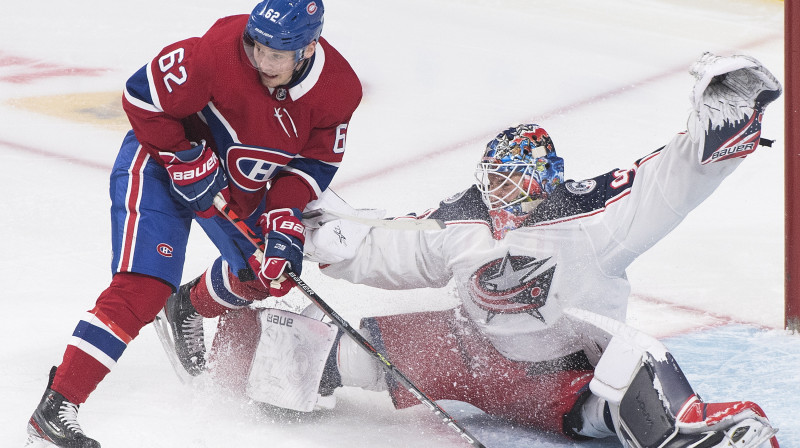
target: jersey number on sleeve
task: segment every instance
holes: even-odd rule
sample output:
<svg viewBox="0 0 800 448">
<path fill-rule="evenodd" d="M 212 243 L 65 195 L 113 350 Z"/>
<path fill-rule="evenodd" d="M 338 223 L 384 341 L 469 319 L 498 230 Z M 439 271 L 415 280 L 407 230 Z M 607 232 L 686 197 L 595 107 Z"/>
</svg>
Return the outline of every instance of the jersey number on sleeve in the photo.
<svg viewBox="0 0 800 448">
<path fill-rule="evenodd" d="M 333 152 L 339 154 L 344 152 L 345 150 L 346 136 L 346 132 L 348 124 L 344 123 L 339 125 L 336 130 L 336 138 L 333 150 Z"/>
<path fill-rule="evenodd" d="M 177 62 L 179 64 L 183 61 L 184 55 L 184 48 L 179 48 L 162 56 L 158 61 L 161 72 L 166 74 L 163 78 L 164 83 L 169 93 L 172 93 L 173 88 L 170 82 L 180 85 L 186 82 L 188 76 L 185 67 L 181 65 L 176 66 L 180 76 L 176 75 L 175 73 L 169 72 Z"/>
<path fill-rule="evenodd" d="M 614 177 L 610 184 L 611 188 L 618 189 L 628 186 L 632 180 L 635 175 L 639 165 L 634 164 L 630 169 L 626 170 L 617 170 L 613 173 Z"/>
</svg>

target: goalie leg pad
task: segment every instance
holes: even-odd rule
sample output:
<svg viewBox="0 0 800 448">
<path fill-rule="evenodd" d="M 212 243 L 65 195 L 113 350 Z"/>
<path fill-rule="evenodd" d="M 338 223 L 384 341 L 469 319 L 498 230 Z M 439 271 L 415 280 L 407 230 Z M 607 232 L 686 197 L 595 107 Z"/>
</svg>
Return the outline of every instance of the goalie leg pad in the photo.
<svg viewBox="0 0 800 448">
<path fill-rule="evenodd" d="M 565 309 L 565 315 L 608 333 L 612 337 L 595 369 L 595 375 L 590 384 L 591 392 L 608 401 L 618 437 L 625 447 L 648 448 L 761 448 L 764 443 L 769 443 L 772 448 L 778 448 L 774 429 L 759 406 L 752 402 L 705 403 L 696 395 L 674 358 L 658 340 L 615 320 L 583 310 Z"/>
<path fill-rule="evenodd" d="M 247 380 L 246 395 L 254 400 L 279 407 L 304 412 L 313 411 L 320 397 L 319 389 L 326 363 L 338 332 L 335 326 L 302 315 L 275 309 L 262 309 L 259 314 L 261 333 Z"/>
</svg>

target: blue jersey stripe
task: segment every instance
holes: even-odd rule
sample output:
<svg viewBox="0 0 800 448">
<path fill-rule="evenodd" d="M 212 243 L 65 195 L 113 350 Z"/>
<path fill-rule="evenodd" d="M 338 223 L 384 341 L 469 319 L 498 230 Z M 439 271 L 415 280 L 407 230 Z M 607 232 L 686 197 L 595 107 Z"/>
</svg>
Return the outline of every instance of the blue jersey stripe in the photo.
<svg viewBox="0 0 800 448">
<path fill-rule="evenodd" d="M 131 96 L 153 106 L 153 100 L 151 96 L 150 88 L 147 75 L 147 66 L 145 65 L 130 77 L 126 83 L 126 89 Z"/>
<path fill-rule="evenodd" d="M 73 336 L 83 340 L 100 350 L 116 362 L 128 346 L 111 333 L 104 329 L 91 324 L 91 323 L 81 320 L 76 327 Z"/>
</svg>

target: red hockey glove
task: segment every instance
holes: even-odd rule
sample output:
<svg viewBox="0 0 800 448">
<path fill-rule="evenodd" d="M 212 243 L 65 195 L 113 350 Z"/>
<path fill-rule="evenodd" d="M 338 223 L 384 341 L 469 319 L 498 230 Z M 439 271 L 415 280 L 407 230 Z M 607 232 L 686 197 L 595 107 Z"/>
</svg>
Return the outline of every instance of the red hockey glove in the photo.
<svg viewBox="0 0 800 448">
<path fill-rule="evenodd" d="M 250 256 L 249 263 L 259 279 L 269 290 L 271 296 L 279 297 L 285 295 L 294 286 L 294 282 L 284 276 L 284 271 L 289 269 L 299 275 L 302 270 L 304 235 L 304 227 L 301 221 L 302 215 L 299 209 L 282 208 L 263 213 L 257 222 L 265 236 L 264 260 L 260 262 L 255 256 Z"/>
<path fill-rule="evenodd" d="M 166 152 L 159 153 L 169 175 L 172 188 L 171 193 L 178 202 L 191 209 L 199 216 L 203 218 L 211 218 L 216 212 L 213 203 L 214 197 L 221 192 L 227 201 L 230 198 L 227 179 L 216 155 L 211 149 L 205 146 L 205 140 L 192 148 L 174 153 Z"/>
</svg>

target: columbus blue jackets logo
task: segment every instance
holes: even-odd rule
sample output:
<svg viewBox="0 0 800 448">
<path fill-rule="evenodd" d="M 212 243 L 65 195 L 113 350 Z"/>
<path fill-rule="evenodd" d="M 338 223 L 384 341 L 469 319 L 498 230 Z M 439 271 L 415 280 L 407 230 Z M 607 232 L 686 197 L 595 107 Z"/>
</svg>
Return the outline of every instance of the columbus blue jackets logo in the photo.
<svg viewBox="0 0 800 448">
<path fill-rule="evenodd" d="M 538 309 L 546 304 L 556 266 L 545 267 L 550 257 L 540 260 L 533 257 L 521 256 L 512 256 L 509 252 L 505 257 L 493 260 L 483 265 L 471 276 L 470 285 L 473 301 L 482 309 L 487 310 L 487 322 L 498 314 L 516 314 L 527 313 L 544 323 L 544 318 Z"/>
</svg>

